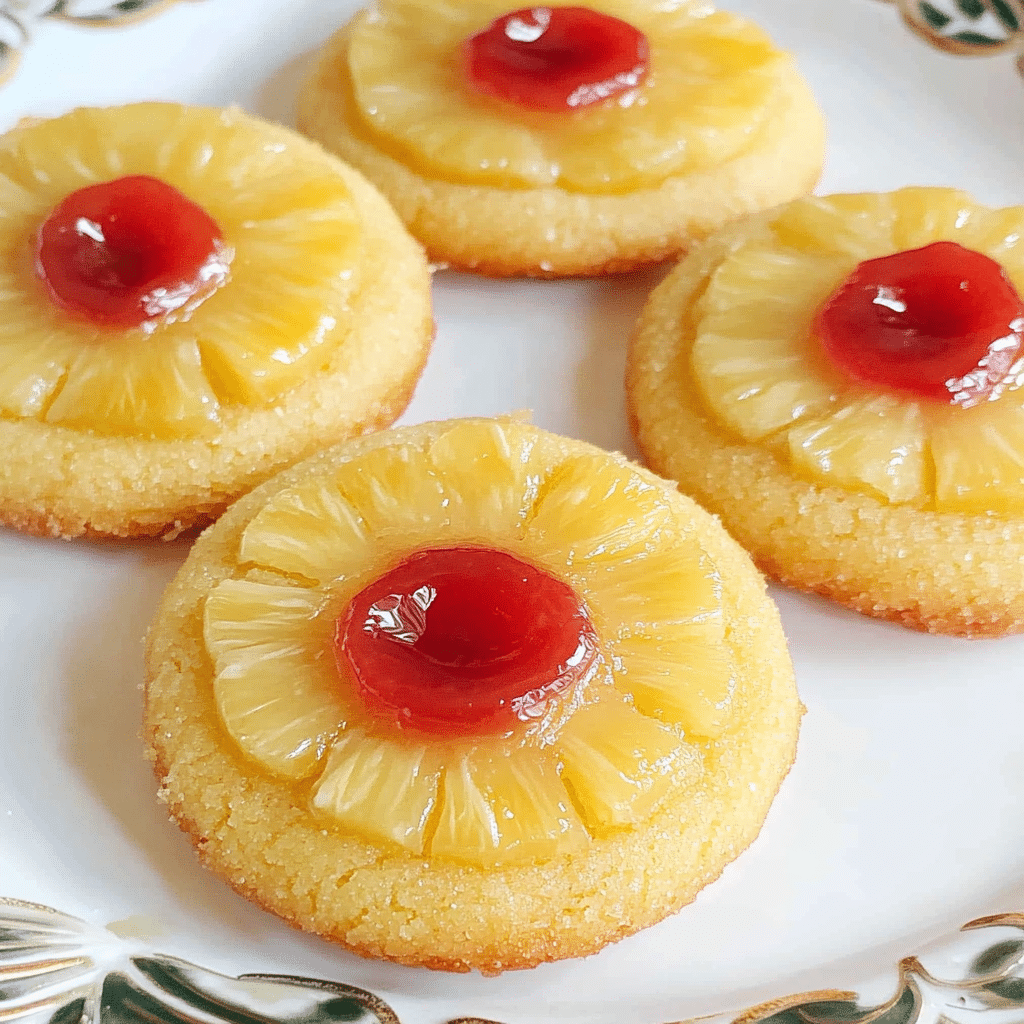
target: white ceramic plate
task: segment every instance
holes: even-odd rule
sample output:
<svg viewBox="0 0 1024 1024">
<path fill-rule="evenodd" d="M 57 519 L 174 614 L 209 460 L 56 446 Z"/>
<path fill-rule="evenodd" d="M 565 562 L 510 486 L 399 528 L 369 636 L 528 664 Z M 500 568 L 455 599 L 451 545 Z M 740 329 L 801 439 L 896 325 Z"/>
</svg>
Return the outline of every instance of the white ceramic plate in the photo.
<svg viewBox="0 0 1024 1024">
<path fill-rule="evenodd" d="M 385 998 L 406 1024 L 425 1024 L 471 1014 L 507 1023 L 652 1024 L 742 1007 L 791 992 L 841 987 L 881 1001 L 894 991 L 895 962 L 981 914 L 1024 908 L 1024 739 L 1024 639 L 968 642 L 919 635 L 789 593 L 777 591 L 807 712 L 797 761 L 756 844 L 692 905 L 671 919 L 593 957 L 490 979 L 446 975 L 364 961 L 290 929 L 251 906 L 198 866 L 189 844 L 167 820 L 139 744 L 141 639 L 162 590 L 186 554 L 184 543 L 124 546 L 48 541 L 0 532 L 0 895 L 54 906 L 97 926 L 132 917 L 120 932 L 149 933 L 152 947 L 232 975 L 256 971 L 321 977 L 360 986 Z M 1024 203 L 1024 86 L 1007 57 L 968 62 L 934 51 L 907 31 L 894 9 L 871 0 L 734 0 L 732 7 L 756 18 L 797 55 L 829 118 L 831 146 L 822 191 L 894 188 L 909 183 L 965 186 L 990 204 Z M 441 272 L 436 279 L 437 344 L 406 421 L 530 408 L 541 426 L 631 453 L 623 408 L 622 377 L 626 338 L 655 274 L 590 283 L 495 282 Z M 356 7 L 351 0 L 189 0 L 129 27 L 93 30 L 42 20 L 15 76 L 0 90 L 0 128 L 27 114 L 56 114 L 72 106 L 153 98 L 242 106 L 287 123 L 310 52 Z"/>
</svg>

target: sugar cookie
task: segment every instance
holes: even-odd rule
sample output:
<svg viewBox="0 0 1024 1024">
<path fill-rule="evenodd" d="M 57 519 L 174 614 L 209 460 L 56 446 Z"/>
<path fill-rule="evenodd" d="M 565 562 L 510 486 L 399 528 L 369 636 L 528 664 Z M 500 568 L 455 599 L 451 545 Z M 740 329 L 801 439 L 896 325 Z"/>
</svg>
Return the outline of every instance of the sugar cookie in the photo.
<svg viewBox="0 0 1024 1024">
<path fill-rule="evenodd" d="M 630 415 L 647 462 L 713 511 L 767 574 L 795 587 L 823 594 L 859 611 L 930 631 L 976 637 L 1024 630 L 1024 398 L 1020 344 L 1024 323 L 1024 208 L 988 210 L 956 190 L 913 188 L 897 192 L 804 199 L 725 230 L 687 257 L 652 294 L 630 349 L 627 375 Z"/>
<path fill-rule="evenodd" d="M 617 272 L 665 259 L 730 220 L 810 191 L 820 173 L 824 139 L 822 117 L 791 57 L 775 48 L 761 30 L 736 15 L 709 12 L 707 3 L 661 4 L 598 0 L 590 7 L 544 7 L 512 12 L 499 0 L 383 0 L 355 17 L 325 45 L 318 66 L 299 97 L 300 129 L 359 168 L 379 187 L 436 261 L 490 275 L 553 277 Z M 499 89 L 518 66 L 540 64 L 541 74 L 513 77 L 510 89 Z M 481 61 L 469 65 L 475 44 Z M 620 63 L 610 60 L 626 45 Z"/>
<path fill-rule="evenodd" d="M 202 536 L 166 596 L 148 639 L 145 736 L 172 816 L 192 838 L 203 861 L 245 896 L 291 922 L 368 956 L 449 970 L 491 973 L 591 953 L 680 909 L 754 839 L 794 755 L 801 710 L 778 615 L 749 559 L 711 517 L 663 481 L 615 456 L 515 421 L 466 420 L 389 431 L 338 446 L 279 475 L 241 500 Z"/>
<path fill-rule="evenodd" d="M 432 333 L 427 266 L 423 254 L 377 192 L 357 173 L 295 133 L 240 112 L 149 103 L 121 107 L 80 109 L 53 120 L 26 122 L 0 140 L 0 192 L 4 223 L 0 248 L 0 440 L 7 454 L 0 469 L 0 521 L 30 532 L 66 536 L 172 534 L 213 517 L 238 494 L 321 446 L 391 422 L 406 406 L 428 351 Z"/>
</svg>

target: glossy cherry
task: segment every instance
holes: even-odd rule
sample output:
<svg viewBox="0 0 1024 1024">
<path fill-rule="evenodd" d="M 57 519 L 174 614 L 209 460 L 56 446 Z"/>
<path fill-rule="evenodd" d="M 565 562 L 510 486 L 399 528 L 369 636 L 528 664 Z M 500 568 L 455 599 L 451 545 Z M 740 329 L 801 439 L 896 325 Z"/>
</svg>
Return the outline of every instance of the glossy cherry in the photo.
<svg viewBox="0 0 1024 1024">
<path fill-rule="evenodd" d="M 513 11 L 495 20 L 488 28 L 465 42 L 465 74 L 470 85 L 478 91 L 531 110 L 564 111 L 586 106 L 637 87 L 646 76 L 649 50 L 645 35 L 626 21 L 583 7 L 536 7 Z"/>
<path fill-rule="evenodd" d="M 834 364 L 860 383 L 890 387 L 923 398 L 966 405 L 977 404 L 1004 382 L 1018 358 L 1024 326 L 1024 303 L 998 263 L 987 256 L 950 241 L 940 242 L 861 263 L 824 304 L 815 317 L 813 330 Z"/>
<path fill-rule="evenodd" d="M 182 306 L 202 290 L 210 287 L 226 274 L 221 231 L 208 213 L 172 186 L 150 176 L 127 176 L 77 190 L 64 198 L 41 225 L 36 235 L 36 269 L 54 302 L 63 309 L 102 327 L 134 328 L 152 318 Z"/>
<path fill-rule="evenodd" d="M 594 630 L 579 598 L 567 584 L 503 551 L 481 547 L 426 548 L 410 556 L 358 593 L 338 623 L 335 652 L 341 669 L 352 673 L 370 711 L 405 728 L 446 735 L 501 733 L 543 713 L 545 702 L 586 676 L 597 650 Z"/>
</svg>

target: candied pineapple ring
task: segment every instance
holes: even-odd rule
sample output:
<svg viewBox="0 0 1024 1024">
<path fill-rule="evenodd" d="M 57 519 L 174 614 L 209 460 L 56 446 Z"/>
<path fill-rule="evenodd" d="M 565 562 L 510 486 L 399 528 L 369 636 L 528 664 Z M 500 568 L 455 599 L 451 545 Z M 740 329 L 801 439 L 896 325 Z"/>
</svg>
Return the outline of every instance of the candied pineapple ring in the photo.
<svg viewBox="0 0 1024 1024">
<path fill-rule="evenodd" d="M 708 516 L 658 479 L 617 457 L 514 421 L 459 421 L 388 432 L 338 447 L 282 474 L 237 503 L 199 542 L 167 596 L 149 638 L 146 734 L 171 814 L 195 840 L 203 860 L 246 896 L 288 920 L 367 955 L 454 970 L 497 971 L 590 952 L 683 906 L 754 838 L 792 759 L 801 710 L 776 613 L 749 561 Z M 354 607 L 361 621 L 376 607 L 408 643 L 437 628 L 413 673 L 408 647 L 396 658 L 361 648 L 355 658 L 335 657 Z M 492 704 L 466 708 L 450 688 L 434 703 L 408 688 L 446 684 L 439 663 L 469 665 L 489 681 L 463 698 Z M 473 623 L 515 611 L 531 634 L 516 639 L 503 623 L 483 641 L 451 625 L 461 606 L 474 606 Z M 486 596 L 504 572 L 509 587 L 523 571 L 530 595 Z M 369 695 L 363 684 L 376 659 L 389 676 Z M 467 593 L 443 593 L 447 572 L 459 573 Z M 532 651 L 540 636 L 561 637 L 564 646 Z M 418 597 L 418 606 L 388 619 L 405 595 Z M 431 627 L 434 598 L 449 605 Z M 568 651 L 578 640 L 579 672 Z"/>
<path fill-rule="evenodd" d="M 357 174 L 294 133 L 236 111 L 147 103 L 113 108 L 82 108 L 53 120 L 28 122 L 0 139 L 0 196 L 5 228 L 0 237 L 0 434 L 25 460 L 9 460 L 0 474 L 0 517 L 10 525 L 40 533 L 132 535 L 173 531 L 207 519 L 240 492 L 322 443 L 390 422 L 403 409 L 426 356 L 431 328 L 426 266 L 420 253 L 378 195 Z"/>
<path fill-rule="evenodd" d="M 631 347 L 627 384 L 635 430 L 648 461 L 722 516 L 727 526 L 769 574 L 785 582 L 825 594 L 862 611 L 933 631 L 993 636 L 1024 629 L 1024 591 L 1017 568 L 1024 551 L 1024 390 L 1020 390 L 1020 298 L 1024 290 L 1024 208 L 986 209 L 956 190 L 914 188 L 881 195 L 846 195 L 800 200 L 722 232 L 685 260 L 650 298 Z M 981 320 L 964 326 L 966 371 L 950 361 L 947 336 L 909 338 L 899 366 L 860 369 L 866 357 L 850 349 L 851 368 L 830 358 L 813 329 L 859 264 L 875 274 L 904 273 L 903 264 L 883 261 L 896 252 L 965 285 L 965 299 Z M 940 279 L 929 303 L 953 301 Z M 984 284 L 994 260 L 1004 274 Z M 902 304 L 881 291 L 877 302 Z"/>
<path fill-rule="evenodd" d="M 564 93 L 562 77 L 571 85 L 586 52 L 568 57 L 560 44 L 553 60 L 525 55 L 526 67 L 540 67 L 536 88 L 518 66 L 495 82 L 481 73 L 473 46 L 512 11 L 508 2 L 388 0 L 359 15 L 326 45 L 321 63 L 300 97 L 300 128 L 368 174 L 435 258 L 490 274 L 548 276 L 616 271 L 664 258 L 737 215 L 807 192 L 820 171 L 824 138 L 820 113 L 792 62 L 751 23 L 734 15 L 709 12 L 705 4 L 646 5 L 616 0 L 596 0 L 579 15 L 616 22 L 639 37 L 620 64 L 605 58 L 606 40 L 595 41 L 593 63 L 611 76 Z M 533 8 L 530 24 L 513 18 L 515 43 L 579 8 Z M 590 46 L 590 23 L 563 34 L 567 45 Z M 595 103 L 587 89 L 603 94 Z"/>
</svg>

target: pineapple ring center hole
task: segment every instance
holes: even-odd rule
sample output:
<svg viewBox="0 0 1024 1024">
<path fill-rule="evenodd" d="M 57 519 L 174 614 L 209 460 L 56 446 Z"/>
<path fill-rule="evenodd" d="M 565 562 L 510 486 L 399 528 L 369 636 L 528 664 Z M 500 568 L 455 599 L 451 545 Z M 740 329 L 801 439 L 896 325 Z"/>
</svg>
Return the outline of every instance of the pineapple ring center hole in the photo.
<svg viewBox="0 0 1024 1024">
<path fill-rule="evenodd" d="M 640 85 L 647 73 L 649 50 L 646 36 L 628 22 L 584 7 L 536 7 L 508 12 L 464 43 L 465 76 L 473 90 L 531 110 L 558 112 L 577 109 L 618 95 Z"/>
<path fill-rule="evenodd" d="M 951 241 L 941 241 L 916 249 L 862 262 L 817 311 L 813 331 L 833 363 L 857 382 L 894 388 L 922 398 L 967 406 L 995 397 L 1020 374 L 1019 355 L 1024 327 L 1024 303 L 996 260 Z"/>
<path fill-rule="evenodd" d="M 335 649 L 341 673 L 352 676 L 370 712 L 401 727 L 440 735 L 483 735 L 509 732 L 520 723 L 543 717 L 548 703 L 587 681 L 599 649 L 595 631 L 581 599 L 564 581 L 505 552 L 482 546 L 426 548 L 410 555 L 357 594 L 338 621 Z"/>
<path fill-rule="evenodd" d="M 230 254 L 218 225 L 208 213 L 173 186 L 151 176 L 133 175 L 82 188 L 67 195 L 42 222 L 36 234 L 35 268 L 54 304 L 64 311 L 102 327 L 133 328 L 208 295 L 227 277 Z"/>
</svg>

